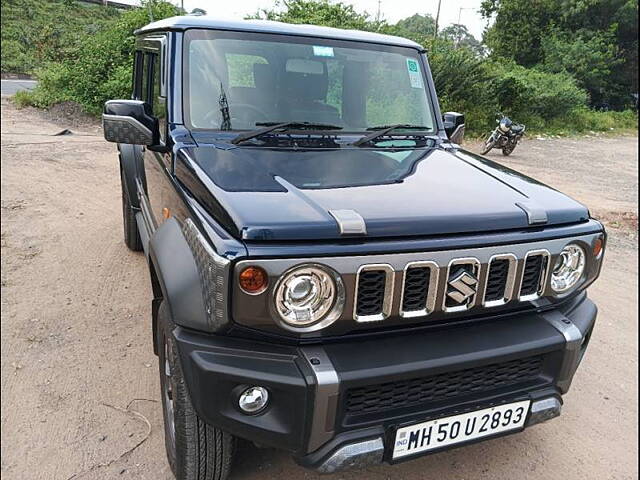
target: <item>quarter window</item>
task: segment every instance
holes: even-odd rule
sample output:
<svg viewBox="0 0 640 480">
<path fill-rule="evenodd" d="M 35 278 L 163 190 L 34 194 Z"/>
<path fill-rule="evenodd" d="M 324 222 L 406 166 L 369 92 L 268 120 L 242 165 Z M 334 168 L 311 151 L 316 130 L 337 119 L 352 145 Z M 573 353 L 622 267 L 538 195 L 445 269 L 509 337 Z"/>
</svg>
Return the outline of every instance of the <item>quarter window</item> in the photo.
<svg viewBox="0 0 640 480">
<path fill-rule="evenodd" d="M 140 99 L 151 104 L 152 104 L 151 82 L 153 65 L 152 64 L 152 54 L 146 53 L 143 56 L 142 68 L 141 83 Z"/>
</svg>

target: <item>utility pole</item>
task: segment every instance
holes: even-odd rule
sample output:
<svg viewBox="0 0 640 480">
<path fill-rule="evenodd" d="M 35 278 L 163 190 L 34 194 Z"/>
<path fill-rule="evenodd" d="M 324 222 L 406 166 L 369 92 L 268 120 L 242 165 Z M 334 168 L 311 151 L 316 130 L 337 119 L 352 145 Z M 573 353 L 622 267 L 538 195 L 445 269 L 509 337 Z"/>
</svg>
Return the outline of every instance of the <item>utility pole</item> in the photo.
<svg viewBox="0 0 640 480">
<path fill-rule="evenodd" d="M 381 0 L 378 0 L 378 5 L 376 17 L 376 22 L 378 22 L 380 21 L 381 13 Z"/>
<path fill-rule="evenodd" d="M 434 38 L 437 38 L 438 31 L 439 17 L 441 5 L 441 0 L 438 0 L 438 5 L 436 17 L 435 22 L 435 29 Z"/>
</svg>

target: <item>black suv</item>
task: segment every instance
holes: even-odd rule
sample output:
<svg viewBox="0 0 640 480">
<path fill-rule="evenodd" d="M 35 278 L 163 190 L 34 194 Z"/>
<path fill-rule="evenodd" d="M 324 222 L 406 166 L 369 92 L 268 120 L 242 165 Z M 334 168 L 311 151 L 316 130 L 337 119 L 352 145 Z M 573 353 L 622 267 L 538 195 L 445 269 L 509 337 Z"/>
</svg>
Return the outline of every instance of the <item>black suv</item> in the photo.
<svg viewBox="0 0 640 480">
<path fill-rule="evenodd" d="M 600 274 L 606 237 L 602 224 L 590 218 L 588 209 L 558 191 L 458 147 L 465 127 L 462 114 L 441 114 L 424 48 L 406 39 L 370 33 L 259 21 L 224 22 L 205 17 L 184 16 L 153 23 L 137 31 L 132 100 L 107 101 L 103 119 L 105 139 L 119 144 L 125 240 L 130 249 L 145 251 L 153 293 L 153 347 L 158 356 L 168 459 L 178 479 L 221 479 L 228 475 L 236 437 L 290 452 L 300 465 L 326 473 L 384 462 L 394 463 L 447 448 L 515 432 L 558 415 L 566 393 L 587 346 L 596 318 L 596 306 L 587 298 L 586 289 Z"/>
</svg>

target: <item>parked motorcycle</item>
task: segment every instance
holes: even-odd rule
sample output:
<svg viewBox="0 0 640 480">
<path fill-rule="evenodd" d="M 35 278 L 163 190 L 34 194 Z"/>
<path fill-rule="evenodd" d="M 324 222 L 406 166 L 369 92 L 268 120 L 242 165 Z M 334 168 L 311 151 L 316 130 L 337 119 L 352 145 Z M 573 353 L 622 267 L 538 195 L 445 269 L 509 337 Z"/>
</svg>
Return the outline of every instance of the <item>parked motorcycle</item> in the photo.
<svg viewBox="0 0 640 480">
<path fill-rule="evenodd" d="M 501 118 L 497 119 L 498 125 L 494 130 L 486 141 L 480 154 L 484 155 L 494 148 L 502 149 L 503 155 L 507 156 L 511 154 L 524 134 L 525 129 L 525 125 L 515 123 L 508 117 L 502 114 L 499 114 Z"/>
</svg>

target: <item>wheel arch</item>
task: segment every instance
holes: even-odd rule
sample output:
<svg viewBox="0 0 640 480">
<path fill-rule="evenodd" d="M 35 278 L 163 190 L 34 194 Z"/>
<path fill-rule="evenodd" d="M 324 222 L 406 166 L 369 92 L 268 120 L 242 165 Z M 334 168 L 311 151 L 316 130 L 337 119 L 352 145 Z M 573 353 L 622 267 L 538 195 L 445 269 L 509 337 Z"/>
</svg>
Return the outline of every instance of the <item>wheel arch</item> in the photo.
<svg viewBox="0 0 640 480">
<path fill-rule="evenodd" d="M 153 348 L 154 354 L 158 355 L 157 332 L 159 310 L 165 295 L 157 276 L 155 264 L 150 257 L 148 264 L 151 284 L 153 296 L 152 301 L 152 332 Z"/>
<path fill-rule="evenodd" d="M 164 222 L 154 233 L 150 240 L 148 260 L 153 295 L 152 308 L 152 326 L 154 338 L 154 352 L 157 353 L 156 336 L 158 311 L 160 304 L 164 300 L 174 323 L 187 328 L 204 331 L 210 331 L 209 323 L 202 292 L 202 287 L 199 272 L 193 254 L 177 220 L 172 217 Z"/>
<path fill-rule="evenodd" d="M 136 210 L 140 208 L 140 200 L 137 194 L 137 181 L 139 180 L 145 192 L 147 191 L 146 179 L 145 175 L 143 159 L 143 147 L 139 145 L 123 144 L 118 144 L 119 163 L 124 180 L 124 187 L 130 203 L 132 207 Z"/>
</svg>

